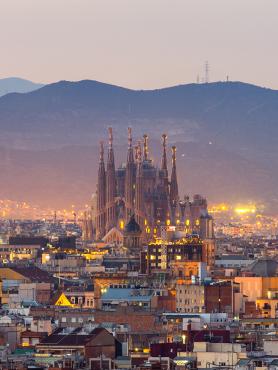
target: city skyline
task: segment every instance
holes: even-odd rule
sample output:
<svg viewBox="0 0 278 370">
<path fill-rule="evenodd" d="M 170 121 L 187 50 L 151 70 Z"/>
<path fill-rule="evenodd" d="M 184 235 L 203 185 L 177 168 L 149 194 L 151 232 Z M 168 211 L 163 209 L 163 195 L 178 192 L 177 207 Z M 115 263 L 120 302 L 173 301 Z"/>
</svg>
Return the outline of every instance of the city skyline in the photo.
<svg viewBox="0 0 278 370">
<path fill-rule="evenodd" d="M 73 80 L 92 79 L 137 89 L 151 89 L 185 83 L 196 82 L 198 74 L 201 81 L 204 76 L 204 62 L 209 61 L 211 81 L 226 80 L 227 76 L 232 80 L 238 80 L 277 89 L 278 79 L 275 75 L 278 55 L 273 46 L 277 40 L 275 15 L 278 9 L 277 1 L 269 0 L 266 5 L 259 1 L 227 1 L 213 0 L 209 2 L 187 0 L 163 1 L 134 1 L 120 0 L 116 2 L 83 0 L 77 7 L 77 2 L 61 0 L 57 3 L 52 0 L 45 3 L 28 0 L 21 2 L 3 0 L 0 17 L 0 39 L 4 52 L 2 56 L 0 78 L 15 76 L 29 79 L 37 82 L 48 83 L 60 80 Z"/>
<path fill-rule="evenodd" d="M 111 370 L 115 369 L 160 370 L 278 370 L 278 170 L 277 140 L 278 126 L 277 26 L 278 0 L 99 0 L 1 0 L 0 19 L 1 66 L 0 71 L 0 171 L 2 180 L 0 190 L 0 368 L 4 370 Z"/>
</svg>

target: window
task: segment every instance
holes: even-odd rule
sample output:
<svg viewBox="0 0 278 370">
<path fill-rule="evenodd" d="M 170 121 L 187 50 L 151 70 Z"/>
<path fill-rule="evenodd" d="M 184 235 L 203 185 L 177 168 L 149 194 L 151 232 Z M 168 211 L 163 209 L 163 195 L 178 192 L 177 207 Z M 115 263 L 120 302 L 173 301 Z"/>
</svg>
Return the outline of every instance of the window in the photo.
<svg viewBox="0 0 278 370">
<path fill-rule="evenodd" d="M 62 317 L 61 320 L 62 323 L 66 323 L 67 321 L 66 317 Z"/>
<path fill-rule="evenodd" d="M 76 317 L 72 317 L 71 320 L 72 323 L 76 323 Z"/>
</svg>

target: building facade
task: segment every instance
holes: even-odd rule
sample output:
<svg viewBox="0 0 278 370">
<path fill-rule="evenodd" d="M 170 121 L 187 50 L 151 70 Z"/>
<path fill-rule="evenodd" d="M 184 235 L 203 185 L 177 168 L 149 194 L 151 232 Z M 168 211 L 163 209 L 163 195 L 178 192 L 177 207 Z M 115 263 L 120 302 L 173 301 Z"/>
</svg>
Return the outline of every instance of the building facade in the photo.
<svg viewBox="0 0 278 370">
<path fill-rule="evenodd" d="M 157 166 L 149 156 L 148 135 L 143 135 L 143 146 L 140 140 L 135 146 L 132 142 L 131 128 L 128 129 L 127 161 L 116 170 L 113 143 L 112 128 L 109 128 L 109 143 L 106 165 L 104 158 L 104 146 L 102 141 L 100 145 L 100 154 L 98 174 L 95 227 L 95 236 L 97 240 L 103 239 L 112 229 L 116 228 L 122 232 L 133 214 L 142 231 L 142 241 L 149 241 L 160 234 L 161 226 L 175 225 L 183 228 L 189 234 L 194 232 L 199 234 L 208 246 L 214 238 L 212 218 L 208 215 L 206 199 L 196 194 L 191 202 L 188 197 L 180 198 L 178 189 L 176 155 L 176 147 L 172 146 L 172 161 L 171 172 L 169 176 L 167 156 L 167 136 L 162 134 L 162 146 L 161 165 Z"/>
</svg>

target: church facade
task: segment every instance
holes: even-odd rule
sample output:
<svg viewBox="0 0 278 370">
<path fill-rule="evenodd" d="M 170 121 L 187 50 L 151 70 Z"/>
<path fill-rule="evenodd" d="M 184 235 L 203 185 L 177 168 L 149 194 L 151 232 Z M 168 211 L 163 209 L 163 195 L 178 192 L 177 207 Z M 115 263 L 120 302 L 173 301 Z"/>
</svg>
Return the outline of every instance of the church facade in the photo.
<svg viewBox="0 0 278 370">
<path fill-rule="evenodd" d="M 142 233 L 142 241 L 147 242 L 160 235 L 162 226 L 173 226 L 190 234 L 196 233 L 203 239 L 214 239 L 212 218 L 208 214 L 206 199 L 199 195 L 195 195 L 191 201 L 188 197 L 180 198 L 178 189 L 176 155 L 176 147 L 172 146 L 171 168 L 168 168 L 167 151 L 167 136 L 162 134 L 161 161 L 159 166 L 154 164 L 149 155 L 148 136 L 144 135 L 142 140 L 133 145 L 131 128 L 128 128 L 128 142 L 126 163 L 116 170 L 115 163 L 115 157 L 113 145 L 113 135 L 112 128 L 109 128 L 109 142 L 106 164 L 104 158 L 104 143 L 100 142 L 100 155 L 98 172 L 95 226 L 95 236 L 97 240 L 103 239 L 113 228 L 123 232 L 132 215 L 140 226 Z"/>
</svg>

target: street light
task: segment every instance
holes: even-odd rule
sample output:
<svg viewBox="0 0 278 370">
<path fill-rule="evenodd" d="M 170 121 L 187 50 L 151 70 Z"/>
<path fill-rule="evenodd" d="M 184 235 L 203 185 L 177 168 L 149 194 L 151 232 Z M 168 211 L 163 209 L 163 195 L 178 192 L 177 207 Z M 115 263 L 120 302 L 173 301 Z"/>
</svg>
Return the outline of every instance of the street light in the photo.
<svg viewBox="0 0 278 370">
<path fill-rule="evenodd" d="M 182 336 L 182 342 L 184 346 L 186 343 L 186 334 L 183 333 Z"/>
</svg>

